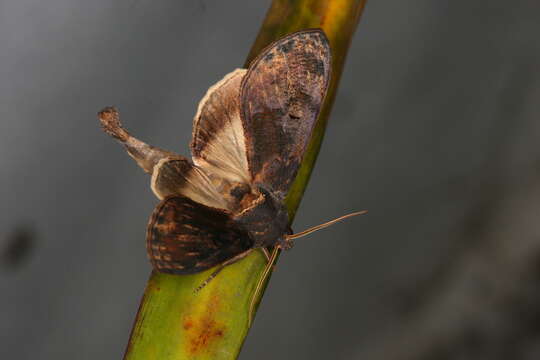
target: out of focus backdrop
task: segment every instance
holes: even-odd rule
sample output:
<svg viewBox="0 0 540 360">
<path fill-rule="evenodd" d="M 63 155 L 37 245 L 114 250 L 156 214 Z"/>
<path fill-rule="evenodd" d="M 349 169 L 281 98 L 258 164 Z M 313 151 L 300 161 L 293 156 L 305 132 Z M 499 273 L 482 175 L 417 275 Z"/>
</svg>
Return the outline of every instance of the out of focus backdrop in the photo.
<svg viewBox="0 0 540 360">
<path fill-rule="evenodd" d="M 354 38 L 320 155 L 294 225 L 297 231 L 354 210 L 369 209 L 369 215 L 342 223 L 301 240 L 281 258 L 241 354 L 240 359 L 362 359 L 377 360 L 540 359 L 540 69 L 540 2 L 528 0 L 417 0 L 369 0 Z M 115 142 L 100 132 L 95 113 L 107 104 L 119 106 L 126 127 L 136 136 L 152 144 L 188 155 L 193 115 L 207 88 L 233 69 L 242 65 L 271 1 L 5 0 L 0 1 L 0 232 L 0 355 L 14 359 L 120 359 L 150 270 L 144 244 L 146 222 L 157 200 L 150 191 L 148 178 Z"/>
</svg>

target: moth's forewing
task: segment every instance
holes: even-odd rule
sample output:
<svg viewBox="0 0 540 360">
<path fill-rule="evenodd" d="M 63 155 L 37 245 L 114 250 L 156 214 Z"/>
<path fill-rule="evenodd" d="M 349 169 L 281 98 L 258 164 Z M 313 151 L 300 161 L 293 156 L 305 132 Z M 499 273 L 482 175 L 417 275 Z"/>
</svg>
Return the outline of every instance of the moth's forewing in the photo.
<svg viewBox="0 0 540 360">
<path fill-rule="evenodd" d="M 327 38 L 321 30 L 313 29 L 292 34 L 281 39 L 270 45 L 253 61 L 242 81 L 240 97 L 249 171 L 254 182 L 266 184 L 274 191 L 285 194 L 296 175 L 328 87 L 331 68 L 331 55 Z"/>
<path fill-rule="evenodd" d="M 248 171 L 243 128 L 240 118 L 240 87 L 241 81 L 246 72 L 246 69 L 237 69 L 226 76 L 220 81 L 209 89 L 199 105 L 197 113 L 194 119 L 191 149 L 194 162 L 203 168 L 209 173 L 231 182 L 238 182 L 249 183 L 250 179 Z"/>
<path fill-rule="evenodd" d="M 219 192 L 204 170 L 191 163 L 187 159 L 177 158 L 164 158 L 154 168 L 152 176 L 151 187 L 158 198 L 163 199 L 168 196 L 175 195 L 182 195 L 191 199 L 201 204 L 216 208 L 227 209 L 228 203 Z"/>
<path fill-rule="evenodd" d="M 211 268 L 250 250 L 254 244 L 246 232 L 238 228 L 227 211 L 202 205 L 186 197 L 177 196 L 166 198 L 156 207 L 148 225 L 147 236 L 147 250 L 149 258 L 154 268 L 161 272 L 176 274 L 193 274 Z"/>
</svg>

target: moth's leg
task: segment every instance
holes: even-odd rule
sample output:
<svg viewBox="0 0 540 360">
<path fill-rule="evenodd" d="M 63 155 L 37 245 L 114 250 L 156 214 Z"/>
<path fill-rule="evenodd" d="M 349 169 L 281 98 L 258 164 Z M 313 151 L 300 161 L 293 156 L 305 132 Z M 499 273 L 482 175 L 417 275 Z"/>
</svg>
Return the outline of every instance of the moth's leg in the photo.
<svg viewBox="0 0 540 360">
<path fill-rule="evenodd" d="M 263 247 L 260 248 L 261 251 L 265 257 L 267 261 L 269 261 L 271 257 L 271 252 L 270 254 L 269 248 Z"/>
<path fill-rule="evenodd" d="M 226 266 L 231 264 L 243 258 L 249 254 L 252 250 L 252 249 L 249 250 L 239 254 L 232 258 L 219 265 L 217 269 L 202 283 L 194 290 L 194 294 L 198 292 L 202 289 L 222 271 Z"/>
<path fill-rule="evenodd" d="M 106 107 L 98 113 L 98 116 L 102 127 L 105 132 L 116 139 L 123 144 L 129 154 L 145 172 L 152 174 L 154 167 L 161 159 L 173 157 L 176 158 L 181 158 L 181 156 L 165 150 L 152 146 L 141 141 L 130 135 L 123 127 L 120 121 L 117 109 L 113 107 Z"/>
<path fill-rule="evenodd" d="M 281 250 L 279 244 L 273 248 L 268 260 L 267 264 L 255 288 L 255 290 L 251 299 L 249 311 L 248 324 L 248 328 L 252 323 L 256 304 L 263 289 L 266 281 L 271 272 L 272 268 L 273 268 L 280 251 Z M 267 253 L 268 250 L 265 249 Z"/>
</svg>

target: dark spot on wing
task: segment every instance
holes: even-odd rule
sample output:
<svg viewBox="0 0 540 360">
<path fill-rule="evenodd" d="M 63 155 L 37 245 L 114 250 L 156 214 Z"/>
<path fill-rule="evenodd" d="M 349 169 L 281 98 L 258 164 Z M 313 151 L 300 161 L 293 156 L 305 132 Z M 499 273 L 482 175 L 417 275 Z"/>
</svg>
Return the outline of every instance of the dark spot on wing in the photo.
<svg viewBox="0 0 540 360">
<path fill-rule="evenodd" d="M 316 59 L 314 67 L 314 71 L 317 75 L 322 76 L 324 75 L 325 67 L 324 68 L 324 63 L 322 60 L 318 59 Z"/>
<path fill-rule="evenodd" d="M 274 54 L 272 52 L 268 53 L 265 57 L 264 60 L 268 62 L 269 61 L 270 61 L 274 58 Z"/>
<path fill-rule="evenodd" d="M 293 39 L 285 43 L 279 47 L 279 51 L 284 52 L 282 53 L 287 53 L 291 51 L 294 45 L 295 41 Z"/>
</svg>

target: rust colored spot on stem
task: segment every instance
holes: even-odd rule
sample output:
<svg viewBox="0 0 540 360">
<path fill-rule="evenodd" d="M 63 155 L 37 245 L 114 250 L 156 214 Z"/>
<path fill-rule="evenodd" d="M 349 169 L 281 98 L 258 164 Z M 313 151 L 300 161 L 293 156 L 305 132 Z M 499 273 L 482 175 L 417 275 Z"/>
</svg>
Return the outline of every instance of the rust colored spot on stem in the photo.
<svg viewBox="0 0 540 360">
<path fill-rule="evenodd" d="M 218 296 L 213 296 L 210 302 L 210 306 L 207 307 L 208 311 L 199 318 L 195 316 L 185 316 L 182 323 L 183 324 L 183 328 L 186 332 L 186 336 L 189 346 L 189 352 L 193 355 L 203 352 L 210 352 L 218 339 L 222 338 L 225 334 L 225 326 L 215 319 L 218 306 Z"/>
<path fill-rule="evenodd" d="M 183 326 L 185 330 L 188 330 L 192 328 L 193 326 L 193 322 L 192 320 L 188 318 L 188 319 L 184 321 Z"/>
</svg>

